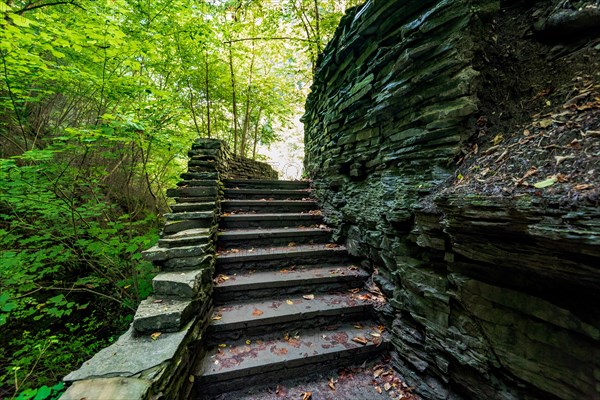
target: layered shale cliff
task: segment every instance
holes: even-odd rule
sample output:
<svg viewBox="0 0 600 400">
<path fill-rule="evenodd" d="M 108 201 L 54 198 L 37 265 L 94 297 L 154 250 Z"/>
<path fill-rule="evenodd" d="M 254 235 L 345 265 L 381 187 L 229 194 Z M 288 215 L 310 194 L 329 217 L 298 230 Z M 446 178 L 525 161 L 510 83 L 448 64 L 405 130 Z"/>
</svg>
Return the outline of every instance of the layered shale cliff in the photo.
<svg viewBox="0 0 600 400">
<path fill-rule="evenodd" d="M 464 0 L 371 1 L 348 12 L 321 58 L 305 113 L 306 168 L 329 223 L 337 229 L 337 237 L 372 270 L 374 279 L 390 299 L 382 313 L 393 336 L 396 367 L 424 399 L 600 399 L 600 193 L 598 184 L 600 173 L 600 12 L 596 1 L 549 2 Z"/>
</svg>

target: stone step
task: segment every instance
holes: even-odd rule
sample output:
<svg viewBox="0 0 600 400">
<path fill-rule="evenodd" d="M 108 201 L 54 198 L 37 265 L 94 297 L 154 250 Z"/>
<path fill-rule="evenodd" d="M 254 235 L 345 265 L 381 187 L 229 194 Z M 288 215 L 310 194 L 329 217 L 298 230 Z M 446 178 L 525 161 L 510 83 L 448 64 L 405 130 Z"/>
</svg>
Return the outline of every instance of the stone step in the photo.
<svg viewBox="0 0 600 400">
<path fill-rule="evenodd" d="M 206 228 L 183 230 L 171 235 L 166 235 L 159 239 L 158 244 L 159 247 L 171 248 L 184 246 L 199 245 L 205 244 L 209 242 L 214 232 L 214 229 Z"/>
<path fill-rule="evenodd" d="M 180 177 L 185 180 L 216 180 L 220 177 L 218 172 L 187 172 L 181 174 Z"/>
<path fill-rule="evenodd" d="M 331 326 L 302 330 L 295 334 L 277 333 L 258 340 L 246 337 L 236 341 L 223 343 L 210 350 L 195 372 L 196 376 L 193 397 L 199 398 L 249 386 L 274 381 L 283 378 L 306 375 L 318 368 L 339 366 L 369 358 L 385 350 L 387 341 L 385 333 L 380 331 L 373 321 L 363 321 L 359 323 L 344 323 L 337 326 Z"/>
<path fill-rule="evenodd" d="M 215 187 L 217 186 L 217 182 L 218 181 L 214 180 L 189 179 L 191 180 L 183 180 L 177 183 L 178 188 L 179 187 Z"/>
<path fill-rule="evenodd" d="M 312 225 L 320 225 L 323 221 L 322 215 L 315 215 L 307 213 L 277 213 L 273 214 L 244 214 L 222 215 L 219 227 L 222 229 L 238 229 L 259 228 L 308 227 Z"/>
<path fill-rule="evenodd" d="M 214 289 L 215 303 L 220 304 L 232 301 L 248 299 L 255 299 L 268 297 L 272 298 L 279 295 L 290 295 L 306 293 L 319 293 L 344 290 L 363 286 L 369 274 L 356 266 L 350 265 L 330 266 L 299 266 L 272 271 L 246 271 L 238 274 L 228 275 L 218 275 L 215 281 Z"/>
<path fill-rule="evenodd" d="M 223 250 L 235 248 L 239 249 L 244 248 L 252 248 L 268 246 L 294 246 L 300 244 L 308 244 L 325 243 L 330 240 L 332 229 L 323 228 L 275 228 L 271 229 L 240 229 L 223 231 L 218 233 L 218 248 Z"/>
<path fill-rule="evenodd" d="M 318 209 L 318 205 L 316 201 L 310 200 L 223 200 L 221 203 L 222 210 L 226 213 L 236 212 L 240 213 L 247 212 L 270 213 L 274 213 L 295 212 L 293 213 L 305 212 Z"/>
<path fill-rule="evenodd" d="M 187 203 L 185 204 L 194 203 L 205 203 L 212 202 L 212 204 L 214 204 L 216 200 L 216 195 L 211 195 L 209 196 L 205 196 L 183 197 L 172 197 L 172 198 L 176 203 L 177 204 L 182 204 Z"/>
<path fill-rule="evenodd" d="M 171 210 L 174 212 L 187 212 L 206 211 L 210 211 L 214 210 L 216 206 L 214 202 L 193 202 L 191 203 L 177 203 L 170 206 Z"/>
<path fill-rule="evenodd" d="M 309 189 L 310 185 L 310 181 L 270 180 L 244 179 L 226 179 L 223 181 L 225 188 L 254 189 L 287 189 L 289 190 L 294 189 L 298 190 L 305 189 Z"/>
<path fill-rule="evenodd" d="M 225 188 L 224 193 L 224 197 L 227 199 L 244 199 L 248 200 L 253 199 L 264 199 L 283 200 L 287 199 L 298 200 L 306 199 L 309 200 L 311 193 L 309 189 L 298 190 L 280 189 L 256 189 L 250 188 L 246 189 L 234 188 Z"/>
<path fill-rule="evenodd" d="M 213 202 L 215 197 L 218 193 L 217 186 L 185 186 L 183 187 L 167 189 L 167 196 L 176 198 L 187 197 L 208 197 L 212 196 Z"/>
<path fill-rule="evenodd" d="M 202 212 L 188 212 L 168 213 L 163 215 L 166 220 L 163 231 L 163 235 L 168 235 L 191 229 L 208 228 L 212 227 L 215 221 L 215 214 L 211 211 L 206 211 Z"/>
<path fill-rule="evenodd" d="M 325 265 L 329 265 L 349 262 L 346 247 L 328 244 L 319 244 L 317 245 L 301 245 L 293 247 L 282 247 L 262 248 L 232 251 L 226 251 L 218 253 L 217 264 L 220 272 L 255 269 L 262 270 L 266 270 L 276 268 L 283 268 L 293 265 L 313 265 L 318 264 Z"/>
<path fill-rule="evenodd" d="M 334 317 L 339 318 L 344 315 L 362 315 L 370 309 L 371 303 L 366 296 L 363 301 L 359 298 L 361 294 L 346 291 L 333 294 L 318 294 L 307 292 L 302 295 L 297 294 L 293 296 L 279 295 L 269 298 L 250 301 L 246 300 L 240 303 L 229 303 L 215 307 L 213 314 L 213 320 L 209 328 L 210 332 L 216 333 L 231 332 L 235 335 L 239 335 L 242 329 L 245 335 L 255 334 L 259 329 L 270 331 L 270 326 L 309 320 L 324 317 Z"/>
</svg>

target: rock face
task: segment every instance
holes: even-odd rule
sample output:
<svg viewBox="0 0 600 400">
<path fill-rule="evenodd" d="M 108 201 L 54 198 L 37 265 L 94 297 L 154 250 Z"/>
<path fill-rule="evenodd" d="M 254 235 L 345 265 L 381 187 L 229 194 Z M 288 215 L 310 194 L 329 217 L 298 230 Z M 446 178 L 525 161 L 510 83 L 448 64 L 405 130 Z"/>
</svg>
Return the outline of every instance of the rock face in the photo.
<svg viewBox="0 0 600 400">
<path fill-rule="evenodd" d="M 486 61 L 486 46 L 499 39 L 493 30 L 503 19 L 535 14 L 534 5 L 521 3 L 502 9 L 499 1 L 371 1 L 348 12 L 322 56 L 303 118 L 305 129 L 305 169 L 314 181 L 315 193 L 325 212 L 326 222 L 336 228 L 336 237 L 373 269 L 374 279 L 390 299 L 383 314 L 392 333 L 396 367 L 424 399 L 600 399 L 600 210 L 597 203 L 564 204 L 543 192 L 482 194 L 474 190 L 455 188 L 457 164 L 478 128 L 483 112 L 508 127 L 517 114 L 503 113 L 503 105 L 533 98 L 539 88 L 524 88 L 520 98 L 500 98 L 487 79 L 508 71 Z M 514 35 L 531 39 L 536 30 L 532 27 Z M 568 46 L 558 47 L 551 43 L 542 52 L 554 49 L 563 55 Z M 592 60 L 600 58 L 592 45 Z M 561 79 L 570 82 L 577 72 Z M 519 117 L 530 118 L 524 111 Z"/>
</svg>

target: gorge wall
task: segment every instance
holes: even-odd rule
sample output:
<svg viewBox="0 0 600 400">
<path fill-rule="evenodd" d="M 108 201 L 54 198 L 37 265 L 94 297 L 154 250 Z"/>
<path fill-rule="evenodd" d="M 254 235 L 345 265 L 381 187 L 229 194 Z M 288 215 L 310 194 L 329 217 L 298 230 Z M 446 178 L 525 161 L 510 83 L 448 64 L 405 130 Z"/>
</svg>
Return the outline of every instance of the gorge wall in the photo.
<svg viewBox="0 0 600 400">
<path fill-rule="evenodd" d="M 320 60 L 303 121 L 305 125 L 305 169 L 314 182 L 315 193 L 340 242 L 345 242 L 353 255 L 361 257 L 390 301 L 382 314 L 391 333 L 396 367 L 425 399 L 600 399 L 600 198 L 597 174 L 600 163 L 600 72 L 599 10 L 596 2 L 535 2 L 468 0 L 372 1 L 348 11 Z"/>
</svg>

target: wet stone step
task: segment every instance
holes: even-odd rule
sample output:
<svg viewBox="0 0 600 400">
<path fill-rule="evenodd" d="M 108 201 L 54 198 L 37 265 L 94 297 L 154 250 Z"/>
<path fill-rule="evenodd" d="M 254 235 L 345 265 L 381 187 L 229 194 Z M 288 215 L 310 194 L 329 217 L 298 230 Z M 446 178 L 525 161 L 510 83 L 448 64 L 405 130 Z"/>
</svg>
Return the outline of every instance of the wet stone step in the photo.
<svg viewBox="0 0 600 400">
<path fill-rule="evenodd" d="M 195 203 L 191 203 L 177 203 L 170 206 L 171 210 L 174 212 L 188 212 L 209 211 L 213 211 L 215 208 L 215 202 L 199 202 Z"/>
<path fill-rule="evenodd" d="M 294 246 L 300 244 L 307 244 L 324 243 L 330 240 L 331 234 L 331 229 L 309 228 L 275 228 L 271 229 L 248 229 L 226 230 L 218 234 L 218 249 L 245 248 L 250 248 L 262 246 Z"/>
<path fill-rule="evenodd" d="M 324 265 L 330 265 L 348 262 L 347 249 L 342 246 L 327 244 L 319 244 L 315 245 L 301 245 L 293 247 L 281 247 L 246 249 L 238 249 L 220 252 L 218 253 L 217 264 L 221 272 L 229 271 L 257 269 L 258 270 L 278 269 L 293 265 L 319 264 Z"/>
<path fill-rule="evenodd" d="M 216 187 L 217 185 L 217 181 L 215 180 L 207 180 L 193 179 L 191 180 L 184 180 L 177 183 L 178 188 L 179 187 Z"/>
<path fill-rule="evenodd" d="M 249 271 L 230 275 L 218 274 L 214 280 L 214 297 L 216 305 L 234 301 L 243 301 L 248 299 L 271 298 L 296 295 L 310 293 L 314 294 L 323 293 L 330 293 L 336 291 L 346 291 L 352 288 L 361 288 L 368 277 L 368 273 L 352 265 L 320 267 L 311 266 L 297 266 L 270 271 Z"/>
<path fill-rule="evenodd" d="M 302 295 L 288 296 L 279 296 L 272 298 L 255 301 L 221 305 L 215 308 L 212 324 L 209 328 L 211 332 L 238 331 L 251 332 L 255 328 L 296 321 L 302 321 L 322 317 L 326 317 L 363 314 L 371 307 L 370 298 L 366 293 L 353 293 L 347 291 L 333 294 L 322 294 L 306 293 Z"/>
<path fill-rule="evenodd" d="M 327 326 L 290 333 L 283 332 L 262 338 L 243 338 L 233 342 L 224 342 L 211 349 L 196 371 L 196 382 L 194 396 L 220 393 L 245 386 L 258 384 L 283 377 L 307 375 L 315 369 L 325 366 L 343 365 L 378 354 L 386 349 L 386 335 L 373 321 L 361 321 Z"/>
<path fill-rule="evenodd" d="M 305 212 L 318 209 L 318 205 L 316 201 L 310 200 L 266 200 L 225 200 L 221 202 L 222 211 L 226 213 L 239 212 L 279 213 L 292 212 L 294 213 Z"/>
<path fill-rule="evenodd" d="M 243 188 L 254 189 L 308 189 L 310 186 L 310 181 L 296 181 L 274 180 L 266 180 L 244 179 L 225 179 L 223 182 L 226 188 L 236 188 L 245 189 Z"/>
<path fill-rule="evenodd" d="M 322 215 L 315 215 L 307 213 L 277 213 L 273 214 L 243 214 L 223 215 L 220 224 L 221 229 L 263 228 L 288 227 L 305 227 L 313 225 L 320 225 L 323 221 Z"/>
<path fill-rule="evenodd" d="M 214 231 L 212 228 L 199 228 L 197 229 L 190 229 L 181 231 L 174 234 L 165 236 L 158 241 L 158 246 L 167 248 L 184 246 L 199 245 L 208 243 Z"/>
<path fill-rule="evenodd" d="M 271 199 L 275 200 L 294 199 L 298 200 L 303 199 L 309 199 L 311 194 L 309 189 L 301 190 L 273 189 L 245 189 L 225 188 L 224 193 L 225 198 L 230 199 Z"/>
</svg>

